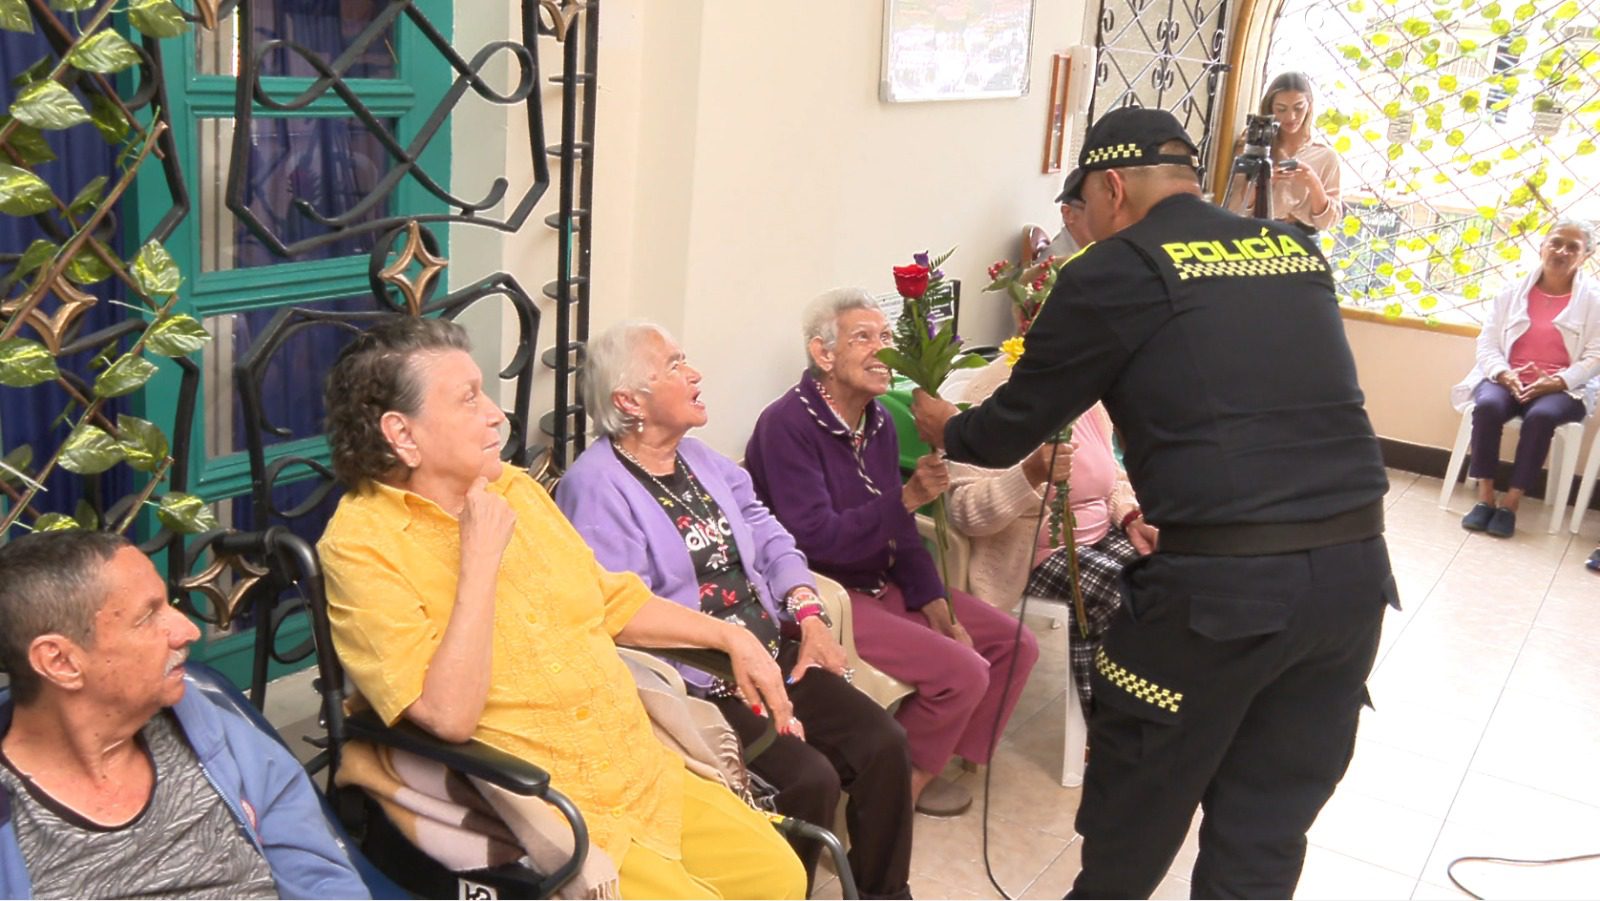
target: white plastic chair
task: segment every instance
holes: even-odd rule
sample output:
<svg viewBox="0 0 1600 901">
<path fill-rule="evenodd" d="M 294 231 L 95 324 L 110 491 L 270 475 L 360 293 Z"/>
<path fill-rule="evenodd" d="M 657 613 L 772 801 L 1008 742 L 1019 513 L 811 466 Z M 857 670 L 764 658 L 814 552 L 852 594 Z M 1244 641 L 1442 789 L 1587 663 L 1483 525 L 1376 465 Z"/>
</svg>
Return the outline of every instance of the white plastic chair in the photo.
<svg viewBox="0 0 1600 901">
<path fill-rule="evenodd" d="M 1588 449 L 1587 458 L 1573 510 L 1570 531 L 1574 534 L 1579 533 L 1585 514 L 1589 507 L 1600 472 L 1600 429 L 1597 429 Z"/>
<path fill-rule="evenodd" d="M 1559 532 L 1565 512 L 1572 479 L 1576 472 L 1584 425 L 1582 421 L 1558 426 L 1555 430 L 1550 453 L 1548 486 L 1554 486 L 1553 497 L 1547 496 L 1546 502 L 1551 512 L 1547 531 L 1552 534 Z M 1448 508 L 1465 462 L 1471 437 L 1473 407 L 1469 405 L 1463 414 L 1440 493 L 1439 506 L 1442 510 Z M 1519 429 L 1522 418 L 1516 417 L 1506 423 L 1507 429 Z"/>
</svg>

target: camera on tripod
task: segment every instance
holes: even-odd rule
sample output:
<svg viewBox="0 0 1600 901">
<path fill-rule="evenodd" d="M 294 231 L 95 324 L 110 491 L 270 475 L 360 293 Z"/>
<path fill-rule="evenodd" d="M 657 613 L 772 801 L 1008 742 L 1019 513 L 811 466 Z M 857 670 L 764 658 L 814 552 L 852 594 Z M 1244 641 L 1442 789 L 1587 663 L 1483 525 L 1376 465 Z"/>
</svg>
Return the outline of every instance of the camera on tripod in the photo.
<svg viewBox="0 0 1600 901">
<path fill-rule="evenodd" d="M 1271 146 L 1279 131 L 1279 122 L 1272 116 L 1253 114 L 1247 116 L 1242 149 L 1234 160 L 1223 206 L 1227 206 L 1237 183 L 1242 185 L 1244 190 L 1249 191 L 1254 201 L 1248 207 L 1256 218 L 1271 219 L 1271 181 L 1272 163 L 1270 157 Z"/>
</svg>

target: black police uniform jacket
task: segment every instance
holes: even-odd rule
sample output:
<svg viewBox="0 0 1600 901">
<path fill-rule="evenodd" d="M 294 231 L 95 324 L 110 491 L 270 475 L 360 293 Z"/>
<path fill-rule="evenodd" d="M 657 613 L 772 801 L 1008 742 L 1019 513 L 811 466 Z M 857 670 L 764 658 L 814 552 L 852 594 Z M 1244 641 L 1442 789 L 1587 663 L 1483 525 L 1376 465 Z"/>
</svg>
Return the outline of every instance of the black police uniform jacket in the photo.
<svg viewBox="0 0 1600 901">
<path fill-rule="evenodd" d="M 1380 500 L 1388 487 L 1379 447 L 1364 406 L 1327 263 L 1312 239 L 1299 229 L 1236 215 L 1186 193 L 1163 199 L 1139 222 L 1089 247 L 1063 266 L 1053 291 L 1030 331 L 1010 379 L 987 402 L 952 419 L 946 429 L 947 454 L 953 460 L 991 467 L 1011 466 L 1102 398 L 1125 442 L 1125 464 L 1147 520 L 1158 526 L 1309 522 L 1351 511 Z"/>
</svg>

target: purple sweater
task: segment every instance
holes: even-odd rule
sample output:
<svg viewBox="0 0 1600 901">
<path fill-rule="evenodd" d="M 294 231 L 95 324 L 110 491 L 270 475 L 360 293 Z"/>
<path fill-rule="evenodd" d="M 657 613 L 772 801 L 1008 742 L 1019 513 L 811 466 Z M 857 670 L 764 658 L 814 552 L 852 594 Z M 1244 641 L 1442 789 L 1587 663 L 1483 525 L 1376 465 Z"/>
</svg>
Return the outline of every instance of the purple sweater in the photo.
<svg viewBox="0 0 1600 901">
<path fill-rule="evenodd" d="M 580 455 L 557 485 L 556 498 L 559 507 L 593 550 L 601 566 L 611 571 L 636 573 L 655 594 L 699 612 L 699 581 L 680 533 L 658 501 L 618 458 L 609 439 L 602 438 Z M 797 550 L 794 541 L 756 496 L 749 476 L 736 464 L 696 439 L 684 438 L 677 449 L 683 460 L 726 515 L 746 574 L 759 593 L 759 601 L 776 623 L 792 618 L 781 612 L 781 599 L 796 586 L 816 587 L 804 555 Z M 679 666 L 686 681 L 700 689 L 709 686 L 712 678 L 701 671 Z"/>
<path fill-rule="evenodd" d="M 900 587 L 908 609 L 917 609 L 946 595 L 932 556 L 922 543 L 913 517 L 902 505 L 897 436 L 886 409 L 875 400 L 867 407 L 864 444 L 857 452 L 850 433 L 829 408 L 815 379 L 807 372 L 798 384 L 763 410 L 746 448 L 746 462 L 756 490 L 818 571 L 853 589 L 875 591 L 888 581 Z"/>
</svg>

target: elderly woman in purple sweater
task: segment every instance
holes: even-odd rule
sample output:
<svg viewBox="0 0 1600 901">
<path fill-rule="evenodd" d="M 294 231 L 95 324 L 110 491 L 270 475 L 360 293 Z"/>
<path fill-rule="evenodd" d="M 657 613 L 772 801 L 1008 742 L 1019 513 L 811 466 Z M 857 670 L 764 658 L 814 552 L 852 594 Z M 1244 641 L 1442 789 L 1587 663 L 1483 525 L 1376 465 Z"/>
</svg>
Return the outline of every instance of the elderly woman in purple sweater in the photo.
<svg viewBox="0 0 1600 901">
<path fill-rule="evenodd" d="M 837 289 L 814 299 L 804 314 L 804 335 L 811 365 L 798 384 L 764 409 L 746 449 L 746 461 L 757 491 L 818 571 L 846 585 L 852 601 L 857 647 L 862 659 L 917 689 L 896 713 L 910 744 L 917 808 L 924 813 L 955 815 L 970 805 L 970 795 L 961 785 L 936 779 L 954 753 L 977 764 L 986 764 L 1038 656 L 1037 640 L 1011 616 L 964 592 L 947 589 L 918 535 L 912 511 L 938 496 L 949 482 L 942 462 L 933 455 L 923 457 L 910 481 L 902 487 L 896 431 L 885 408 L 875 400 L 890 387 L 890 374 L 875 352 L 893 343 L 892 333 L 872 297 L 859 289 Z"/>
<path fill-rule="evenodd" d="M 588 343 L 584 375 L 585 402 L 602 437 L 573 464 L 557 487 L 558 504 L 607 569 L 636 572 L 657 595 L 747 628 L 769 649 L 786 675 L 796 716 L 749 768 L 777 789 L 778 812 L 817 824 L 832 824 L 842 787 L 849 795 L 846 813 L 851 842 L 850 861 L 863 897 L 908 897 L 912 823 L 911 766 L 904 731 L 884 709 L 850 685 L 844 650 L 834 641 L 804 554 L 756 496 L 748 475 L 736 464 L 686 433 L 708 421 L 699 386 L 701 377 L 665 330 L 645 322 L 624 322 Z M 697 670 L 680 667 L 691 690 L 718 706 L 747 747 L 766 732 L 761 709 L 738 697 L 736 687 Z M 821 848 L 808 843 L 796 849 L 811 872 Z"/>
</svg>

